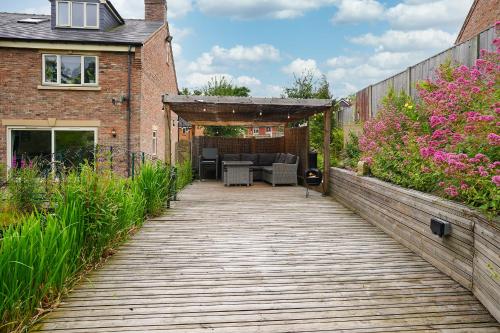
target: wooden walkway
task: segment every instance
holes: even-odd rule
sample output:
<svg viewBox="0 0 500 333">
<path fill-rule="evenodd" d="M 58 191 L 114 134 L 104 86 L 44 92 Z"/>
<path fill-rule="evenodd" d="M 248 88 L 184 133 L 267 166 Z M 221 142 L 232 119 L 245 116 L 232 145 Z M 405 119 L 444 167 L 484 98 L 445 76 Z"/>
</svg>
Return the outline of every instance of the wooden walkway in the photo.
<svg viewBox="0 0 500 333">
<path fill-rule="evenodd" d="M 95 272 L 65 300 L 61 307 L 46 318 L 39 329 L 44 332 L 163 332 L 186 333 L 213 332 L 218 333 L 355 332 L 500 332 L 500 327 L 473 295 L 419 257 L 353 213 L 329 198 L 323 198 L 316 193 L 306 201 L 301 187 L 271 187 L 262 183 L 250 188 L 242 187 L 225 188 L 219 183 L 198 183 L 186 188 L 172 210 L 165 216 L 149 223 L 101 269 Z"/>
</svg>

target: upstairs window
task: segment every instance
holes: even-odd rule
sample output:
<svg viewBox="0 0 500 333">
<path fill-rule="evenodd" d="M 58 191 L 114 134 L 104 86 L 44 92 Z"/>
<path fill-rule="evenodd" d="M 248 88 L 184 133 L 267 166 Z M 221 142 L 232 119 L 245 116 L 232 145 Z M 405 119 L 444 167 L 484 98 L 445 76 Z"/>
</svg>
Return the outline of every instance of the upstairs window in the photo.
<svg viewBox="0 0 500 333">
<path fill-rule="evenodd" d="M 43 84 L 48 85 L 84 86 L 98 86 L 98 57 L 94 56 L 57 55 L 44 54 L 43 57 L 42 69 L 43 73 Z"/>
<path fill-rule="evenodd" d="M 99 7 L 97 3 L 76 2 L 62 1 L 58 1 L 56 4 L 57 27 L 85 28 L 99 28 Z"/>
</svg>

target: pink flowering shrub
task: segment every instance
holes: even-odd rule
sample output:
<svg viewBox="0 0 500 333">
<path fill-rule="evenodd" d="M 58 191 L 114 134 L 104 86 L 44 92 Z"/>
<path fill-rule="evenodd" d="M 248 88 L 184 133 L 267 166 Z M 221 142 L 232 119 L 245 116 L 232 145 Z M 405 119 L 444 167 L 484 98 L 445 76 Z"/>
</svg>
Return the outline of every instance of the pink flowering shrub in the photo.
<svg viewBox="0 0 500 333">
<path fill-rule="evenodd" d="M 392 92 L 387 96 L 376 118 L 365 124 L 364 133 L 360 140 L 360 147 L 363 159 L 369 163 L 374 176 L 403 186 L 433 193 L 471 205 L 489 213 L 498 214 L 500 205 L 500 50 L 495 53 L 482 52 L 482 56 L 473 67 L 444 65 L 438 70 L 436 79 L 422 82 L 417 85 L 420 99 L 416 105 L 407 95 L 397 95 Z M 500 41 L 496 40 L 496 45 L 500 47 Z"/>
</svg>

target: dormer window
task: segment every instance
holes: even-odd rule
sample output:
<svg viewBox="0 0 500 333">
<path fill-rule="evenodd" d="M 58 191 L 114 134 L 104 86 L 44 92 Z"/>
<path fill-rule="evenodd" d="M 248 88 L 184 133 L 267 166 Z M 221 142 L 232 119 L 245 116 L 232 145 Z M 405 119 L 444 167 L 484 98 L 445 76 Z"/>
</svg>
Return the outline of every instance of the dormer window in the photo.
<svg viewBox="0 0 500 333">
<path fill-rule="evenodd" d="M 95 3 L 62 1 L 56 1 L 56 14 L 57 18 L 56 21 L 58 27 L 78 28 L 86 28 L 90 29 L 99 28 L 99 4 Z"/>
</svg>

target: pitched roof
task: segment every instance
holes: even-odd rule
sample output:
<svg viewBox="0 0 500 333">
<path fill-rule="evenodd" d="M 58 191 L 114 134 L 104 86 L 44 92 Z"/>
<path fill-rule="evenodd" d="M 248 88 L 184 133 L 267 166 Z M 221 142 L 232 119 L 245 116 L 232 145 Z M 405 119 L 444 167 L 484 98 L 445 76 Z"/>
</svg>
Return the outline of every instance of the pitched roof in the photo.
<svg viewBox="0 0 500 333">
<path fill-rule="evenodd" d="M 112 44 L 141 45 L 157 30 L 163 25 L 163 22 L 131 19 L 125 19 L 125 24 L 113 28 L 107 31 L 102 31 L 78 29 L 51 29 L 50 15 L 21 14 L 17 13 L 0 13 L 0 40 L 48 41 L 53 42 L 67 42 L 95 44 Z M 37 24 L 18 23 L 19 19 L 20 20 L 34 17 L 48 19 L 50 20 Z"/>
<path fill-rule="evenodd" d="M 474 0 L 474 1 L 463 24 L 455 42 L 455 44 L 458 44 L 460 40 L 461 40 L 466 27 L 470 20 L 478 3 L 478 0 Z"/>
</svg>

